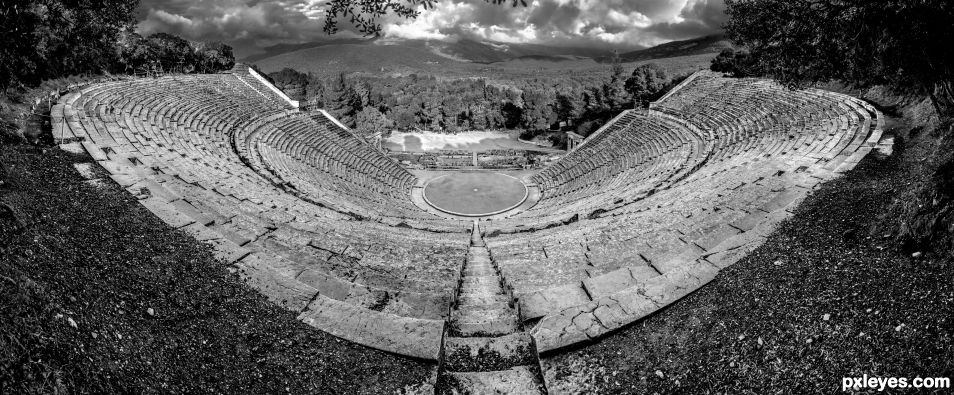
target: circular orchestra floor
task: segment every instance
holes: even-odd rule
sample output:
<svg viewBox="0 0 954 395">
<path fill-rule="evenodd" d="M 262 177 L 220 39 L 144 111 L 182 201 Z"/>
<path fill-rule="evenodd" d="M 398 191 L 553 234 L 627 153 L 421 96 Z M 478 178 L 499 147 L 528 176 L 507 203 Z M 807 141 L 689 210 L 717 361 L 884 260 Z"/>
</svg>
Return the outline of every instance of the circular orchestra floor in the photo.
<svg viewBox="0 0 954 395">
<path fill-rule="evenodd" d="M 474 171 L 472 172 L 460 172 L 444 175 L 431 180 L 425 185 L 423 193 L 426 202 L 437 209 L 451 214 L 474 217 L 492 215 L 507 211 L 520 205 L 527 197 L 528 191 L 525 185 L 517 178 L 508 175 L 492 172 Z"/>
</svg>

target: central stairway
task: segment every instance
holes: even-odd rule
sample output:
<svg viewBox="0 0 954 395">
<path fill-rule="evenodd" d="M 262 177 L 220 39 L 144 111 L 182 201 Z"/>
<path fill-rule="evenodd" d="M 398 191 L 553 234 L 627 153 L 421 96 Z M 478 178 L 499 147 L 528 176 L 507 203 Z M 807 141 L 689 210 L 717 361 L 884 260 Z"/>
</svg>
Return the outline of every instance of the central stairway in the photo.
<svg viewBox="0 0 954 395">
<path fill-rule="evenodd" d="M 479 228 L 479 222 L 475 219 L 467 260 L 462 273 L 455 306 L 451 313 L 448 332 L 444 335 L 436 387 L 436 394 L 545 394 L 538 356 L 531 336 L 520 328 L 518 314 L 514 307 L 513 299 L 503 285 L 503 281 L 482 238 Z"/>
</svg>

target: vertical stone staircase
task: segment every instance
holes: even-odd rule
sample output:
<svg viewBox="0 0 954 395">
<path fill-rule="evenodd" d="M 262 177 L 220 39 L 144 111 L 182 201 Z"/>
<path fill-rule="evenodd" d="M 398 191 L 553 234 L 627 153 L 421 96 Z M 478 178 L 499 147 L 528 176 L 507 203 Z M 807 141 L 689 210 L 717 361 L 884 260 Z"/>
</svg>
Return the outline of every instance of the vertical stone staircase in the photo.
<svg viewBox="0 0 954 395">
<path fill-rule="evenodd" d="M 532 337 L 520 328 L 518 316 L 511 296 L 503 285 L 503 281 L 480 234 L 479 222 L 475 220 L 467 260 L 464 266 L 456 301 L 443 341 L 435 393 L 440 394 L 545 394 L 546 390 L 542 378 L 539 360 Z"/>
</svg>

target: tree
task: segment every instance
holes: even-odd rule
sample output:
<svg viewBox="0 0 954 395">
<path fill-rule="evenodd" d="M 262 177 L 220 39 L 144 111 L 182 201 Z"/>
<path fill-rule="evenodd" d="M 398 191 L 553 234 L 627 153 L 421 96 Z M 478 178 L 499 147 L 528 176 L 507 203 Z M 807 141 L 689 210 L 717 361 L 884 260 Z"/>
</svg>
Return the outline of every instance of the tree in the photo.
<svg viewBox="0 0 954 395">
<path fill-rule="evenodd" d="M 354 131 L 358 136 L 363 138 L 368 142 L 376 133 L 385 134 L 394 126 L 394 122 L 385 117 L 378 109 L 371 107 L 366 107 L 359 112 L 356 117 L 356 127 Z"/>
<path fill-rule="evenodd" d="M 441 99 L 437 92 L 431 91 L 424 96 L 421 111 L 421 122 L 422 126 L 429 130 L 434 130 L 441 127 L 443 123 L 443 119 L 441 107 Z"/>
<path fill-rule="evenodd" d="M 194 64 L 193 49 L 189 41 L 177 36 L 165 33 L 156 33 L 146 37 L 146 44 L 151 48 L 151 52 L 156 58 L 164 70 L 170 70 L 179 69 L 188 65 Z"/>
<path fill-rule="evenodd" d="M 655 63 L 649 63 L 638 66 L 633 72 L 631 76 L 625 81 L 625 89 L 639 105 L 643 106 L 647 102 L 656 98 L 663 89 L 669 84 L 670 80 L 664 69 Z"/>
<path fill-rule="evenodd" d="M 180 37 L 164 33 L 158 33 L 145 38 L 134 32 L 123 31 L 117 35 L 116 44 L 118 57 L 116 66 L 112 68 L 126 72 L 132 72 L 155 66 L 161 67 L 165 70 L 175 70 L 185 72 L 193 72 L 212 73 L 231 69 L 234 65 L 234 57 L 230 46 L 217 42 L 196 42 L 185 40 Z"/>
<path fill-rule="evenodd" d="M 725 73 L 737 78 L 753 76 L 756 75 L 755 67 L 752 62 L 752 58 L 748 51 L 744 50 L 737 50 L 730 48 L 723 49 L 711 62 L 710 69 L 713 71 Z"/>
<path fill-rule="evenodd" d="M 758 72 L 768 75 L 791 87 L 800 87 L 816 82 L 840 80 L 857 87 L 888 85 L 900 88 L 911 88 L 931 96 L 938 113 L 951 115 L 954 104 L 954 51 L 949 50 L 954 38 L 954 2 L 946 0 L 820 1 L 757 0 L 727 0 L 728 23 L 724 26 L 730 38 L 750 51 L 752 62 Z"/>
<path fill-rule="evenodd" d="M 218 42 L 213 41 L 211 42 L 193 43 L 193 49 L 197 57 L 197 61 L 196 70 L 203 73 L 212 73 L 222 71 L 229 70 L 235 65 L 234 57 L 231 46 Z"/>
<path fill-rule="evenodd" d="M 314 108 L 320 108 L 324 107 L 325 87 L 324 83 L 312 73 L 308 73 L 308 79 L 309 81 L 306 87 L 305 97 L 307 101 L 307 106 Z"/>
<path fill-rule="evenodd" d="M 596 87 L 591 87 L 584 92 L 582 97 L 583 103 L 584 118 L 592 119 L 604 116 L 610 110 L 604 99 L 603 90 Z"/>
<path fill-rule="evenodd" d="M 416 126 L 416 118 L 414 112 L 408 108 L 400 108 L 395 111 L 392 115 L 396 127 L 402 130 L 410 130 Z"/>
<path fill-rule="evenodd" d="M 442 104 L 443 116 L 445 127 L 449 132 L 454 133 L 460 131 L 459 122 L 460 115 L 463 110 L 463 103 L 460 96 L 455 95 L 453 96 L 445 96 Z"/>
<path fill-rule="evenodd" d="M 559 93 L 556 97 L 554 107 L 554 111 L 558 120 L 561 121 L 566 121 L 574 119 L 581 115 L 582 103 L 580 100 L 580 96 L 566 93 Z"/>
<path fill-rule="evenodd" d="M 556 116 L 552 109 L 552 97 L 545 92 L 533 89 L 524 90 L 523 97 L 523 101 L 524 105 L 520 120 L 523 127 L 528 130 L 535 131 L 547 130 L 551 124 L 555 121 Z"/>
<path fill-rule="evenodd" d="M 10 86 L 38 84 L 41 80 L 71 74 L 96 73 L 111 69 L 119 64 L 119 52 L 117 46 L 117 38 L 120 32 L 133 30 L 135 25 L 135 12 L 139 2 L 127 0 L 77 1 L 49 0 L 5 0 L 0 9 L 0 29 L 3 33 L 3 43 L 0 47 L 0 89 L 5 90 Z"/>
<path fill-rule="evenodd" d="M 119 61 L 123 66 L 125 72 L 133 72 L 137 69 L 149 64 L 153 60 L 157 58 L 157 55 L 142 36 L 134 32 L 120 32 L 117 43 L 119 55 Z"/>
<path fill-rule="evenodd" d="M 481 104 L 476 104 L 472 106 L 471 105 L 468 118 L 470 122 L 470 130 L 485 130 L 492 126 L 488 122 L 488 112 L 485 106 Z"/>
<path fill-rule="evenodd" d="M 355 127 L 355 116 L 361 109 L 361 100 L 347 79 L 344 73 L 340 73 L 338 77 L 331 86 L 331 91 L 328 92 L 329 96 L 326 102 L 329 111 L 343 124 L 349 127 Z"/>
<path fill-rule="evenodd" d="M 614 52 L 611 68 L 610 78 L 602 85 L 603 97 L 606 105 L 610 111 L 619 111 L 629 106 L 631 103 L 624 85 L 625 84 L 624 75 L 624 70 L 621 64 L 621 60 L 618 54 Z"/>
<path fill-rule="evenodd" d="M 286 67 L 280 71 L 268 74 L 274 85 L 285 93 L 293 100 L 306 100 L 306 92 L 309 81 L 308 75 Z"/>
</svg>

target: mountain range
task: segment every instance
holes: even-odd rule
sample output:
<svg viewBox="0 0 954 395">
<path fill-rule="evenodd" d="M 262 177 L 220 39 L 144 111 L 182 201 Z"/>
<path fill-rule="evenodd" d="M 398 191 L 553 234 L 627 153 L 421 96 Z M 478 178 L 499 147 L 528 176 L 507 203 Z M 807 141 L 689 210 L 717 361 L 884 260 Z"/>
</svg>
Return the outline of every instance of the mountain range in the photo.
<svg viewBox="0 0 954 395">
<path fill-rule="evenodd" d="M 715 34 L 686 40 L 674 41 L 662 44 L 649 48 L 622 53 L 619 56 L 623 62 L 630 62 L 684 56 L 688 56 L 712 53 L 718 53 L 727 48 L 733 48 L 731 41 L 726 38 L 724 34 Z M 611 60 L 610 56 L 597 57 L 596 60 L 602 62 L 607 62 Z"/>
<path fill-rule="evenodd" d="M 420 72 L 442 74 L 457 72 L 465 74 L 474 72 L 532 66 L 540 68 L 570 68 L 589 67 L 612 60 L 613 53 L 606 49 L 506 43 L 487 41 L 462 40 L 453 41 L 376 38 L 372 39 L 344 39 L 296 44 L 283 44 L 264 48 L 262 52 L 239 60 L 246 63 L 253 63 L 266 72 L 277 71 L 286 67 L 329 75 L 341 72 L 398 73 Z M 732 45 L 723 35 L 714 35 L 687 40 L 670 42 L 650 48 L 631 46 L 631 50 L 619 54 L 624 63 L 651 59 L 716 53 Z"/>
</svg>

